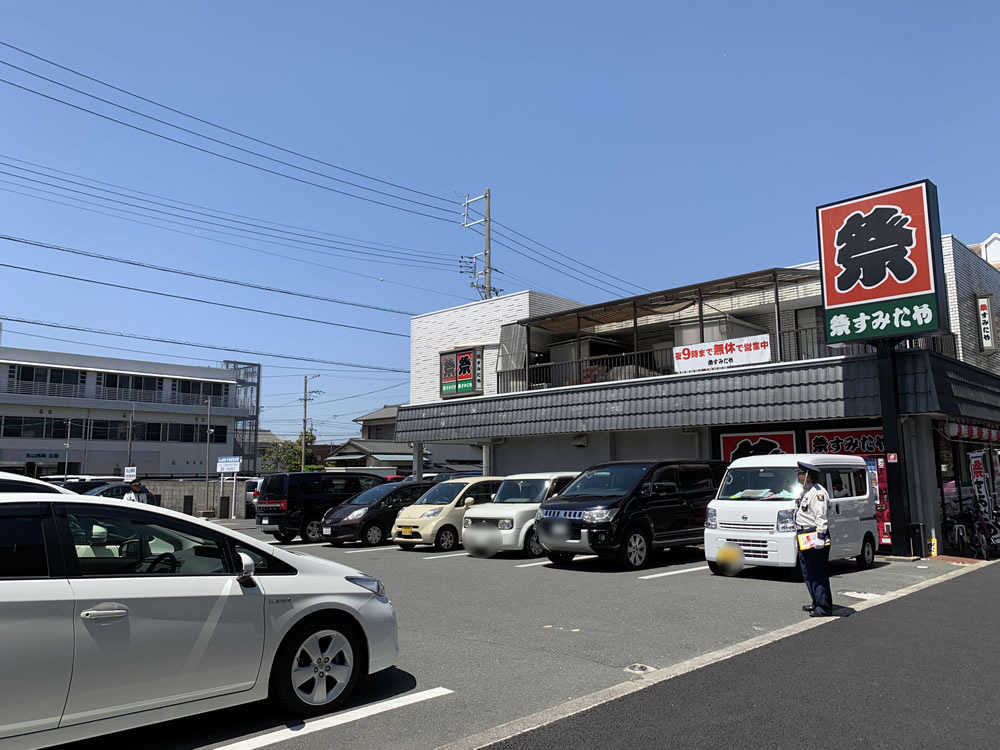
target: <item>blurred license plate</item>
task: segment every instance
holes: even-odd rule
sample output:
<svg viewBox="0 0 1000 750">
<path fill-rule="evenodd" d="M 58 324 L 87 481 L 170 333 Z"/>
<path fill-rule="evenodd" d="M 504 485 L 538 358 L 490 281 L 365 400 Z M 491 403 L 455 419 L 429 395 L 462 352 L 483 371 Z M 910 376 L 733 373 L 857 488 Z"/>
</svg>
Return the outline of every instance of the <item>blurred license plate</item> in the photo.
<svg viewBox="0 0 1000 750">
<path fill-rule="evenodd" d="M 740 547 L 733 545 L 727 545 L 720 547 L 717 551 L 717 562 L 722 563 L 737 563 L 741 561 L 742 555 L 742 551 Z"/>
<path fill-rule="evenodd" d="M 411 536 L 412 534 L 412 529 L 408 527 L 402 527 L 400 530 L 401 535 L 404 536 Z"/>
<path fill-rule="evenodd" d="M 561 537 L 569 537 L 570 533 L 570 528 L 569 524 L 565 523 L 556 523 L 552 525 L 552 531 L 553 535 Z"/>
<path fill-rule="evenodd" d="M 270 521 L 266 518 L 262 518 L 260 522 L 263 525 L 267 525 L 269 522 Z"/>
<path fill-rule="evenodd" d="M 330 527 L 323 527 L 322 532 L 323 535 L 332 535 L 332 528 Z"/>
</svg>

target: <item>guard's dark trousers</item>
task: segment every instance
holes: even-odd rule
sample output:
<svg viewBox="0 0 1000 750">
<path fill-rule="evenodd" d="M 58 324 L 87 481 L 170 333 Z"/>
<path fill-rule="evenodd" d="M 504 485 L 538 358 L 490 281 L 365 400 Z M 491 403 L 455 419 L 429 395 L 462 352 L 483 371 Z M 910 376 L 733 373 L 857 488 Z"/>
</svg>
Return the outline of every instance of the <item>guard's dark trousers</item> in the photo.
<svg viewBox="0 0 1000 750">
<path fill-rule="evenodd" d="M 811 598 L 814 609 L 822 614 L 832 614 L 833 609 L 828 567 L 830 546 L 826 546 L 820 549 L 811 549 L 800 551 L 799 556 L 799 562 L 804 581 Z"/>
</svg>

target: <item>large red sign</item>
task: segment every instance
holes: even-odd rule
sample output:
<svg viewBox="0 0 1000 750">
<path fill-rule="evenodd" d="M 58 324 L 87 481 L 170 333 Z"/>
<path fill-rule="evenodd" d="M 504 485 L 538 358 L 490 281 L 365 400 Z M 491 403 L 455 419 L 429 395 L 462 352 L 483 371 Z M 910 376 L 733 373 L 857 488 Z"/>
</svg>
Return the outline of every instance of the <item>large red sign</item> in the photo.
<svg viewBox="0 0 1000 750">
<path fill-rule="evenodd" d="M 776 454 L 795 453 L 795 437 L 794 432 L 787 432 L 725 434 L 721 435 L 721 459 L 728 462 L 743 457 Z"/>
<path fill-rule="evenodd" d="M 885 452 L 884 439 L 884 433 L 882 428 L 870 427 L 872 428 L 861 428 L 806 431 L 807 452 L 817 454 L 830 454 L 863 455 L 881 454 Z"/>
</svg>

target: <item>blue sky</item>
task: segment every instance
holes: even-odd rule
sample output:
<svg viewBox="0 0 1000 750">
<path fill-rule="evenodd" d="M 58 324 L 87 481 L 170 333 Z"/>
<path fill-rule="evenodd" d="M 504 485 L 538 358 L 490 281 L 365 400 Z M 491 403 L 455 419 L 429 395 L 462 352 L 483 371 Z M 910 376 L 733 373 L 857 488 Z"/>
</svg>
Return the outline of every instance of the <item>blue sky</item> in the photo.
<svg viewBox="0 0 1000 750">
<path fill-rule="evenodd" d="M 598 275 L 544 249 L 514 247 L 557 268 L 552 269 L 495 244 L 496 285 L 511 292 L 530 286 L 590 303 L 646 288 L 658 289 L 816 258 L 815 205 L 926 177 L 938 184 L 943 230 L 971 244 L 1000 229 L 999 56 L 996 51 L 997 5 L 983 2 L 703 3 L 510 2 L 490 5 L 432 2 L 46 2 L 0 0 L 1 40 L 145 97 L 313 157 L 454 202 L 491 187 L 495 220 L 601 271 Z M 415 312 L 449 307 L 475 295 L 457 269 L 458 257 L 481 251 L 482 238 L 458 224 L 457 205 L 400 191 L 242 141 L 0 46 L 0 59 L 164 119 L 335 176 L 454 210 L 446 222 L 378 206 L 191 150 L 0 83 L 0 161 L 37 170 L 13 158 L 203 207 L 385 245 L 416 249 L 439 264 L 397 265 L 369 256 L 349 258 L 335 239 L 278 246 L 187 227 L 188 235 L 108 215 L 26 196 L 31 182 L 1 174 L 0 201 L 1 233 L 256 283 Z M 211 307 L 4 269 L 3 315 L 391 368 L 408 367 L 408 339 Z M 399 333 L 409 331 L 405 316 L 231 287 L 0 241 L 5 263 Z M 321 372 L 313 415 L 322 441 L 356 434 L 352 416 L 406 398 L 405 375 L 265 359 L 264 425 L 294 435 L 302 373 Z M 4 345 L 113 355 L 119 346 L 141 358 L 195 363 L 226 358 L 222 353 L 5 322 Z M 335 188 L 381 197 L 219 147 L 0 65 L 0 77 L 131 122 Z M 601 289 L 565 275 L 564 267 L 597 277 Z M 72 194 L 33 183 L 58 194 L 41 196 L 73 205 Z"/>
</svg>

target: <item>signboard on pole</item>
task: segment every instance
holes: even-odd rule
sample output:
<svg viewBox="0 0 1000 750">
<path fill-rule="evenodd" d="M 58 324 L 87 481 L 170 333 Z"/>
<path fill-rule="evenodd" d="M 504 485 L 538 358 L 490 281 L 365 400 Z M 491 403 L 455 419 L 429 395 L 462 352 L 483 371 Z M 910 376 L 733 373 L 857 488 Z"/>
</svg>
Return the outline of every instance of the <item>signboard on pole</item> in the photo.
<svg viewBox="0 0 1000 750">
<path fill-rule="evenodd" d="M 233 456 L 229 457 L 217 457 L 217 467 L 216 471 L 223 474 L 230 473 L 237 473 L 240 469 L 241 461 L 241 457 L 237 456 Z"/>
<path fill-rule="evenodd" d="M 830 344 L 876 338 L 907 337 L 930 334 L 947 328 L 947 312 L 936 188 L 928 179 L 907 185 L 817 207 L 817 224 L 825 319 L 825 338 Z"/>
<path fill-rule="evenodd" d="M 126 481 L 133 480 L 137 478 L 137 467 L 133 466 L 129 467 L 125 467 L 124 472 L 124 478 Z"/>
<path fill-rule="evenodd" d="M 987 352 L 991 352 L 996 349 L 996 344 L 994 334 L 992 302 L 992 295 L 978 295 L 976 301 L 976 309 L 981 351 Z"/>
<path fill-rule="evenodd" d="M 770 339 L 769 333 L 760 335 L 673 348 L 674 371 L 678 373 L 702 370 L 716 370 L 745 365 L 771 362 Z"/>
</svg>

